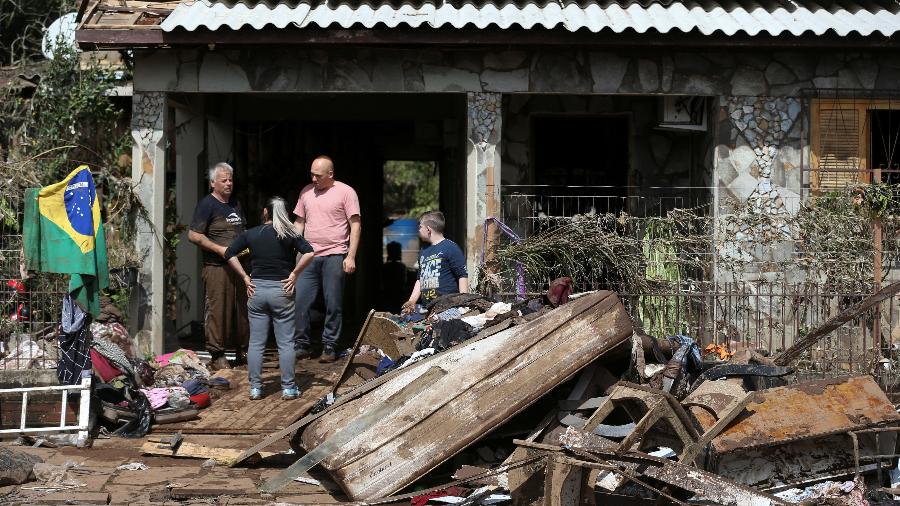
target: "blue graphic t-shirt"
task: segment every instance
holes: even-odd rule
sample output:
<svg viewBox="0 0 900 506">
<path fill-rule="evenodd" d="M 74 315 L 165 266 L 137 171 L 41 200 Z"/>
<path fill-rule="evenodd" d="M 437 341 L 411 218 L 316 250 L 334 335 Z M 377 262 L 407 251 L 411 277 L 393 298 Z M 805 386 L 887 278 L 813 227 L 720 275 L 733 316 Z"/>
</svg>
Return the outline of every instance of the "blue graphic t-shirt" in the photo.
<svg viewBox="0 0 900 506">
<path fill-rule="evenodd" d="M 468 277 L 464 255 L 458 245 L 449 239 L 445 239 L 437 244 L 429 246 L 421 251 L 419 258 L 420 303 L 426 305 L 441 295 L 458 293 L 459 289 L 458 279 Z"/>
</svg>

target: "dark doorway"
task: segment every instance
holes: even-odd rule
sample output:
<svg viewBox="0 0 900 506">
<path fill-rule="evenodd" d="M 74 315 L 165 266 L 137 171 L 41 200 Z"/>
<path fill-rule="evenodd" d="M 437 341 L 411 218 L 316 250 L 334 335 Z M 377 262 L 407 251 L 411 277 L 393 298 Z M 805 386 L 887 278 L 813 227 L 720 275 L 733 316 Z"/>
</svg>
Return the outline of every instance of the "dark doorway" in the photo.
<svg viewBox="0 0 900 506">
<path fill-rule="evenodd" d="M 420 242 L 418 234 L 418 219 L 423 213 L 440 209 L 440 184 L 439 163 L 432 161 L 413 161 L 392 160 L 385 162 L 383 169 L 383 210 L 386 217 L 383 230 L 384 261 L 381 273 L 381 294 L 374 308 L 398 314 L 401 307 L 411 294 L 416 278 Z"/>
<path fill-rule="evenodd" d="M 617 213 L 625 208 L 630 169 L 629 130 L 629 116 L 624 114 L 613 114 L 596 116 L 537 116 L 532 119 L 532 142 L 536 193 L 543 195 L 541 212 L 551 215 L 569 216 L 582 213 Z"/>
<path fill-rule="evenodd" d="M 533 122 L 533 139 L 536 183 L 543 185 L 582 186 L 606 186 L 623 187 L 628 185 L 629 163 L 629 120 L 627 115 L 603 115 L 605 116 L 563 117 L 534 117 Z"/>
<path fill-rule="evenodd" d="M 251 226 L 258 224 L 259 211 L 267 198 L 279 194 L 293 207 L 302 188 L 309 183 L 310 162 L 317 156 L 324 154 L 334 159 L 336 179 L 352 186 L 358 194 L 362 220 L 362 233 L 357 259 L 357 273 L 347 277 L 344 293 L 344 325 L 341 346 L 352 345 L 368 310 L 378 307 L 384 252 L 383 229 L 393 211 L 385 208 L 384 183 L 385 162 L 389 160 L 428 160 L 435 178 L 440 178 L 439 200 L 441 208 L 459 229 L 465 230 L 465 195 L 463 186 L 452 181 L 465 181 L 465 155 L 462 136 L 465 131 L 465 96 L 389 95 L 323 95 L 244 96 L 235 101 L 234 156 L 238 197 L 244 205 Z"/>
<path fill-rule="evenodd" d="M 870 150 L 871 168 L 892 171 L 900 170 L 900 120 L 900 110 L 872 110 L 871 115 L 871 138 Z M 896 184 L 900 183 L 900 173 L 892 172 L 882 173 L 881 182 Z"/>
</svg>

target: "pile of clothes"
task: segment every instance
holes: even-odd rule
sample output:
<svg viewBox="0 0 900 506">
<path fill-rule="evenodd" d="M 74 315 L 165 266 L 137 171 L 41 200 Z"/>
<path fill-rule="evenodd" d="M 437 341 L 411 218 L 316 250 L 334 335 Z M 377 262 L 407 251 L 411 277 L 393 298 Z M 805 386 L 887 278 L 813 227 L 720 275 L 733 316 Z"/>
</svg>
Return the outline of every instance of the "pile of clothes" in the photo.
<svg viewBox="0 0 900 506">
<path fill-rule="evenodd" d="M 116 427 L 111 433 L 125 437 L 144 437 L 152 423 L 163 423 L 188 420 L 198 416 L 199 410 L 211 405 L 210 388 L 230 388 L 228 379 L 213 377 L 193 351 L 182 349 L 147 360 L 141 356 L 137 345 L 122 324 L 120 315 L 112 308 L 105 308 L 96 321 L 91 322 L 91 316 L 87 314 L 67 295 L 63 303 L 63 314 L 59 337 L 60 357 L 57 372 L 61 384 L 77 384 L 84 375 L 93 375 L 93 404 L 100 419 Z"/>
<path fill-rule="evenodd" d="M 357 351 L 352 362 L 361 365 L 376 363 L 374 376 L 379 376 L 391 370 L 404 367 L 475 337 L 485 337 L 534 318 L 554 308 L 567 302 L 572 292 L 573 284 L 571 278 L 560 278 L 551 282 L 546 293 L 542 296 L 514 303 L 493 300 L 482 295 L 467 293 L 445 295 L 434 300 L 420 312 L 403 315 L 380 314 L 395 323 L 403 335 L 401 340 L 412 345 L 408 353 L 402 351 L 390 353 L 372 346 L 363 345 Z"/>
</svg>

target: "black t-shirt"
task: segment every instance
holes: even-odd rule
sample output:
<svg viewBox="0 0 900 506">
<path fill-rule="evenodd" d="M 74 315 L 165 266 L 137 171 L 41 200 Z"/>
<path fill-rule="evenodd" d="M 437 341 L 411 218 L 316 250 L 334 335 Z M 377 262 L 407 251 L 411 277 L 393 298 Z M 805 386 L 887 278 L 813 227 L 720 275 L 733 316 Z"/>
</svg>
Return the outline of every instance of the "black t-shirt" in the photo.
<svg viewBox="0 0 900 506">
<path fill-rule="evenodd" d="M 458 279 L 468 276 L 464 255 L 458 245 L 449 239 L 445 239 L 437 244 L 429 246 L 420 252 L 419 263 L 420 298 L 423 305 L 429 303 L 440 296 L 459 292 Z"/>
<path fill-rule="evenodd" d="M 286 279 L 295 266 L 297 252 L 304 253 L 314 252 L 312 246 L 300 235 L 279 239 L 271 224 L 265 224 L 253 228 L 238 236 L 228 248 L 225 254 L 226 260 L 246 249 L 250 250 L 251 278 L 278 281 Z"/>
<path fill-rule="evenodd" d="M 228 247 L 235 238 L 245 231 L 245 221 L 240 204 L 235 198 L 226 203 L 220 202 L 211 194 L 207 194 L 196 206 L 190 228 L 194 231 L 203 234 L 215 244 Z M 225 260 L 221 257 L 204 249 L 203 253 L 204 265 L 225 265 Z"/>
</svg>

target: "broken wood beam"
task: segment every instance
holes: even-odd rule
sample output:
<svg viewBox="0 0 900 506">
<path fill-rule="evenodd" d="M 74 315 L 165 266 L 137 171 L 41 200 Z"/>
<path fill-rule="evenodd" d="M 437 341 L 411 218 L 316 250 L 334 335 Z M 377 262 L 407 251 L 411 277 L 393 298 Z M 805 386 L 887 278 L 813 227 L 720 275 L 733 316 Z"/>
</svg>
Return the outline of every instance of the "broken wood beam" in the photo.
<svg viewBox="0 0 900 506">
<path fill-rule="evenodd" d="M 347 372 L 359 348 L 363 336 L 366 332 L 370 325 L 375 312 L 374 310 L 370 310 L 367 315 L 349 354 L 348 358 L 343 365 L 341 372 L 331 391 L 333 394 L 337 389 L 337 388 L 346 378 Z"/>
<path fill-rule="evenodd" d="M 814 345 L 821 339 L 847 322 L 855 318 L 885 300 L 900 292 L 900 280 L 883 288 L 866 299 L 834 316 L 821 325 L 815 328 L 779 355 L 774 361 L 776 365 L 784 366 L 799 358 L 802 353 Z"/>
<path fill-rule="evenodd" d="M 585 467 L 574 465 L 560 455 L 554 455 L 548 462 L 545 470 L 544 501 L 545 506 L 572 506 L 582 504 L 582 480 L 590 473 L 585 473 Z M 593 497 L 592 490 L 589 497 Z"/>
<path fill-rule="evenodd" d="M 785 506 L 789 503 L 770 495 L 750 488 L 718 475 L 662 458 L 635 451 L 620 455 L 614 451 L 595 448 L 578 448 L 571 445 L 571 438 L 568 451 L 572 451 L 579 457 L 588 461 L 572 458 L 562 461 L 574 465 L 622 473 L 628 478 L 634 480 L 635 476 L 628 476 L 633 472 L 625 468 L 630 464 L 639 463 L 641 471 L 633 474 L 654 479 L 680 489 L 693 493 L 714 503 L 726 506 Z M 562 454 L 568 449 L 519 440 L 514 440 L 515 445 Z"/>
</svg>

